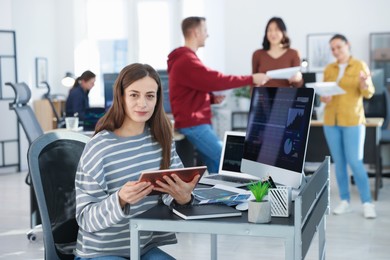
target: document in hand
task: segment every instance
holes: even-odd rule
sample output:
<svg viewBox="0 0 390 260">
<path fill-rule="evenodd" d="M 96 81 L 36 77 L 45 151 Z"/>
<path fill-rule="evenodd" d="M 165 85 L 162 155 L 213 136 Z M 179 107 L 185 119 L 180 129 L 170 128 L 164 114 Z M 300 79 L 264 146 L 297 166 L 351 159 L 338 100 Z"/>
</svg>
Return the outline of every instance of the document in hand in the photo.
<svg viewBox="0 0 390 260">
<path fill-rule="evenodd" d="M 225 205 L 219 204 L 203 204 L 205 205 L 176 206 L 172 207 L 173 213 L 186 220 L 199 219 L 217 218 L 226 217 L 230 217 L 241 216 L 242 214 L 241 212 L 231 207 Z"/>
<path fill-rule="evenodd" d="M 293 76 L 298 72 L 299 72 L 301 68 L 298 65 L 297 67 L 293 67 L 281 69 L 267 71 L 266 74 L 268 76 L 273 79 L 289 79 Z"/>
<path fill-rule="evenodd" d="M 336 82 L 316 82 L 312 83 L 306 83 L 306 87 L 315 89 L 315 93 L 321 96 L 329 96 L 345 94 L 346 92 L 342 88 L 338 86 Z"/>
</svg>

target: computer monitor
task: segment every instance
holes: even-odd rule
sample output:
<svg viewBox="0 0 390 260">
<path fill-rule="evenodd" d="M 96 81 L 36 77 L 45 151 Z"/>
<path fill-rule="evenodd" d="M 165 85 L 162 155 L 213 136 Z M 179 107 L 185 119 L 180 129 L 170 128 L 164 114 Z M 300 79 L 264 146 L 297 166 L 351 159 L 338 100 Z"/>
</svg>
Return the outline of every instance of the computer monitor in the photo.
<svg viewBox="0 0 390 260">
<path fill-rule="evenodd" d="M 105 102 L 104 105 L 106 110 L 107 110 L 111 107 L 113 100 L 113 87 L 116 80 L 119 74 L 117 73 L 105 73 L 104 75 L 103 73 L 104 91 Z"/>
<path fill-rule="evenodd" d="M 260 87 L 254 89 L 251 100 L 251 104 L 248 119 L 248 123 L 244 147 L 244 152 L 240 171 L 262 178 L 270 175 L 276 183 L 295 188 L 299 188 L 304 175 L 303 171 L 310 123 L 313 105 L 314 90 L 309 88 L 292 88 L 286 87 L 280 88 Z"/>
<path fill-rule="evenodd" d="M 317 81 L 316 78 L 316 73 L 314 72 L 305 72 L 301 74 L 304 82 L 304 87 L 306 87 L 306 83 L 312 83 Z M 319 107 L 321 104 L 320 97 L 317 95 L 315 95 L 314 101 L 314 105 L 315 107 Z"/>
<path fill-rule="evenodd" d="M 166 70 L 157 70 L 158 74 L 159 74 L 162 86 L 163 94 L 163 103 L 164 109 L 166 113 L 171 113 L 171 109 L 169 95 L 169 83 L 168 74 Z"/>
<path fill-rule="evenodd" d="M 119 74 L 117 73 L 104 73 L 103 76 L 104 87 L 105 105 L 107 111 L 112 104 L 113 100 L 113 88 L 115 81 L 117 78 Z M 162 86 L 163 94 L 163 103 L 164 109 L 166 113 L 171 113 L 171 109 L 169 97 L 169 85 L 168 74 L 166 70 L 157 70 L 158 73 L 160 77 Z"/>
</svg>

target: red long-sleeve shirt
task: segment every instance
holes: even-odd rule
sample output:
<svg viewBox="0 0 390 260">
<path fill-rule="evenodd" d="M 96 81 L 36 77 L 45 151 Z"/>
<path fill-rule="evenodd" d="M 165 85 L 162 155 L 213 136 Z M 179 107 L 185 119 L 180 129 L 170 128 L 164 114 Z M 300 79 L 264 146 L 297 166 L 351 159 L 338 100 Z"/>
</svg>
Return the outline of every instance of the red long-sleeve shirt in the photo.
<svg viewBox="0 0 390 260">
<path fill-rule="evenodd" d="M 247 85 L 252 85 L 253 81 L 252 76 L 241 76 L 225 75 L 219 72 L 206 67 L 199 59 L 194 51 L 186 47 L 179 47 L 171 52 L 168 57 L 169 94 L 171 107 L 175 122 L 175 128 L 183 128 L 195 126 L 203 124 L 211 124 L 211 101 L 210 92 L 236 88 Z"/>
</svg>

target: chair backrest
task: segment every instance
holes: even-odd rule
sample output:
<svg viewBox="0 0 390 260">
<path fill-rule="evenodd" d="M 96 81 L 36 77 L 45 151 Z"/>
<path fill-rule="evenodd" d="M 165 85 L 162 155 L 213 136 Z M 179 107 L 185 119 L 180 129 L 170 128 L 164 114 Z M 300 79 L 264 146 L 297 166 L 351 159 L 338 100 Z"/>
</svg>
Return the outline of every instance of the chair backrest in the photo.
<svg viewBox="0 0 390 260">
<path fill-rule="evenodd" d="M 381 93 L 375 94 L 369 99 L 364 99 L 363 104 L 364 102 L 365 115 L 367 118 L 372 117 L 380 117 L 384 119 L 383 126 L 382 124 L 382 129 L 387 129 L 390 122 L 390 96 L 389 91 L 385 88 Z"/>
<path fill-rule="evenodd" d="M 42 96 L 48 101 L 51 108 L 57 124 L 57 128 L 64 128 L 65 126 L 65 118 L 61 115 L 59 115 L 57 111 L 53 102 L 53 98 L 51 94 L 50 96 L 51 88 L 47 81 L 43 81 L 42 84 L 46 86 L 47 90 L 47 92 Z"/>
<path fill-rule="evenodd" d="M 61 119 L 57 112 L 57 110 L 55 108 L 52 100 L 50 94 L 51 89 L 49 84 L 45 81 L 43 82 L 42 82 L 46 87 L 47 88 L 47 92 L 45 93 L 43 97 L 48 100 L 51 107 L 53 113 L 58 123 Z"/>
<path fill-rule="evenodd" d="M 38 137 L 42 135 L 44 132 L 37 119 L 36 116 L 31 108 L 28 104 L 31 97 L 31 92 L 29 88 L 25 82 L 12 84 L 12 83 L 8 82 L 4 84 L 9 86 L 13 89 L 15 93 L 15 97 L 13 102 L 9 104 L 10 109 L 14 110 L 17 114 L 18 120 L 22 126 L 26 134 L 28 140 L 30 144 Z"/>
<path fill-rule="evenodd" d="M 375 87 L 375 93 L 380 94 L 378 93 L 382 93 L 385 89 L 385 82 L 384 69 L 375 69 L 371 70 L 371 75 L 372 81 Z"/>
<path fill-rule="evenodd" d="M 43 233 L 45 253 L 45 259 L 74 259 L 72 252 L 76 244 L 78 229 L 78 225 L 75 219 L 75 176 L 78 164 L 83 150 L 86 143 L 90 138 L 86 135 L 65 130 L 59 130 L 52 132 L 46 133 L 36 139 L 30 146 L 28 153 L 28 164 L 41 217 Z"/>
</svg>

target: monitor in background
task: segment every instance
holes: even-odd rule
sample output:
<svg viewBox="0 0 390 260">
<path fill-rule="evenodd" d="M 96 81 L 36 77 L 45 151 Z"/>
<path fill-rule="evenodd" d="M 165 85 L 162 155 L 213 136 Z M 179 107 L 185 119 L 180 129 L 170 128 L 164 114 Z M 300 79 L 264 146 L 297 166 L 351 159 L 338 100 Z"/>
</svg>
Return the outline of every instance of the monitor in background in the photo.
<svg viewBox="0 0 390 260">
<path fill-rule="evenodd" d="M 115 81 L 120 73 L 104 73 L 103 76 L 104 87 L 105 107 L 107 111 L 112 104 L 113 100 L 113 88 Z M 164 109 L 166 113 L 171 113 L 171 108 L 169 98 L 169 87 L 168 74 L 166 70 L 157 70 L 158 73 L 160 77 L 163 91 L 163 103 Z"/>
<path fill-rule="evenodd" d="M 169 85 L 168 74 L 166 70 L 157 70 L 158 74 L 159 74 L 162 86 L 163 94 L 163 103 L 164 109 L 166 113 L 171 113 L 171 109 L 169 95 Z"/>
<path fill-rule="evenodd" d="M 317 81 L 316 78 L 316 73 L 314 72 L 304 72 L 306 73 L 302 73 L 302 77 L 304 82 L 304 87 L 306 87 L 306 83 L 312 83 Z M 321 104 L 320 97 L 317 95 L 315 95 L 314 104 L 315 107 L 319 107 Z"/>
<path fill-rule="evenodd" d="M 86 131 L 94 131 L 97 123 L 100 118 L 104 116 L 106 109 L 103 107 L 90 107 L 85 110 L 85 114 L 83 124 L 83 130 Z"/>
<path fill-rule="evenodd" d="M 305 88 L 306 86 L 305 84 L 308 83 L 316 82 L 316 73 L 314 72 L 305 72 L 301 74 L 303 75 L 302 76 L 304 83 L 304 84 Z"/>
<path fill-rule="evenodd" d="M 117 73 L 105 73 L 103 74 L 104 90 L 104 97 L 105 99 L 104 104 L 106 111 L 109 109 L 112 104 L 113 100 L 113 88 L 115 81 L 117 78 L 119 74 Z"/>
<path fill-rule="evenodd" d="M 299 188 L 304 175 L 303 172 L 309 129 L 313 106 L 314 90 L 309 88 L 276 88 L 263 87 L 259 88 L 254 88 L 251 101 L 251 105 L 248 118 L 248 123 L 244 147 L 244 152 L 241 167 L 242 172 L 262 178 L 270 175 L 276 183 L 283 185 Z"/>
</svg>

